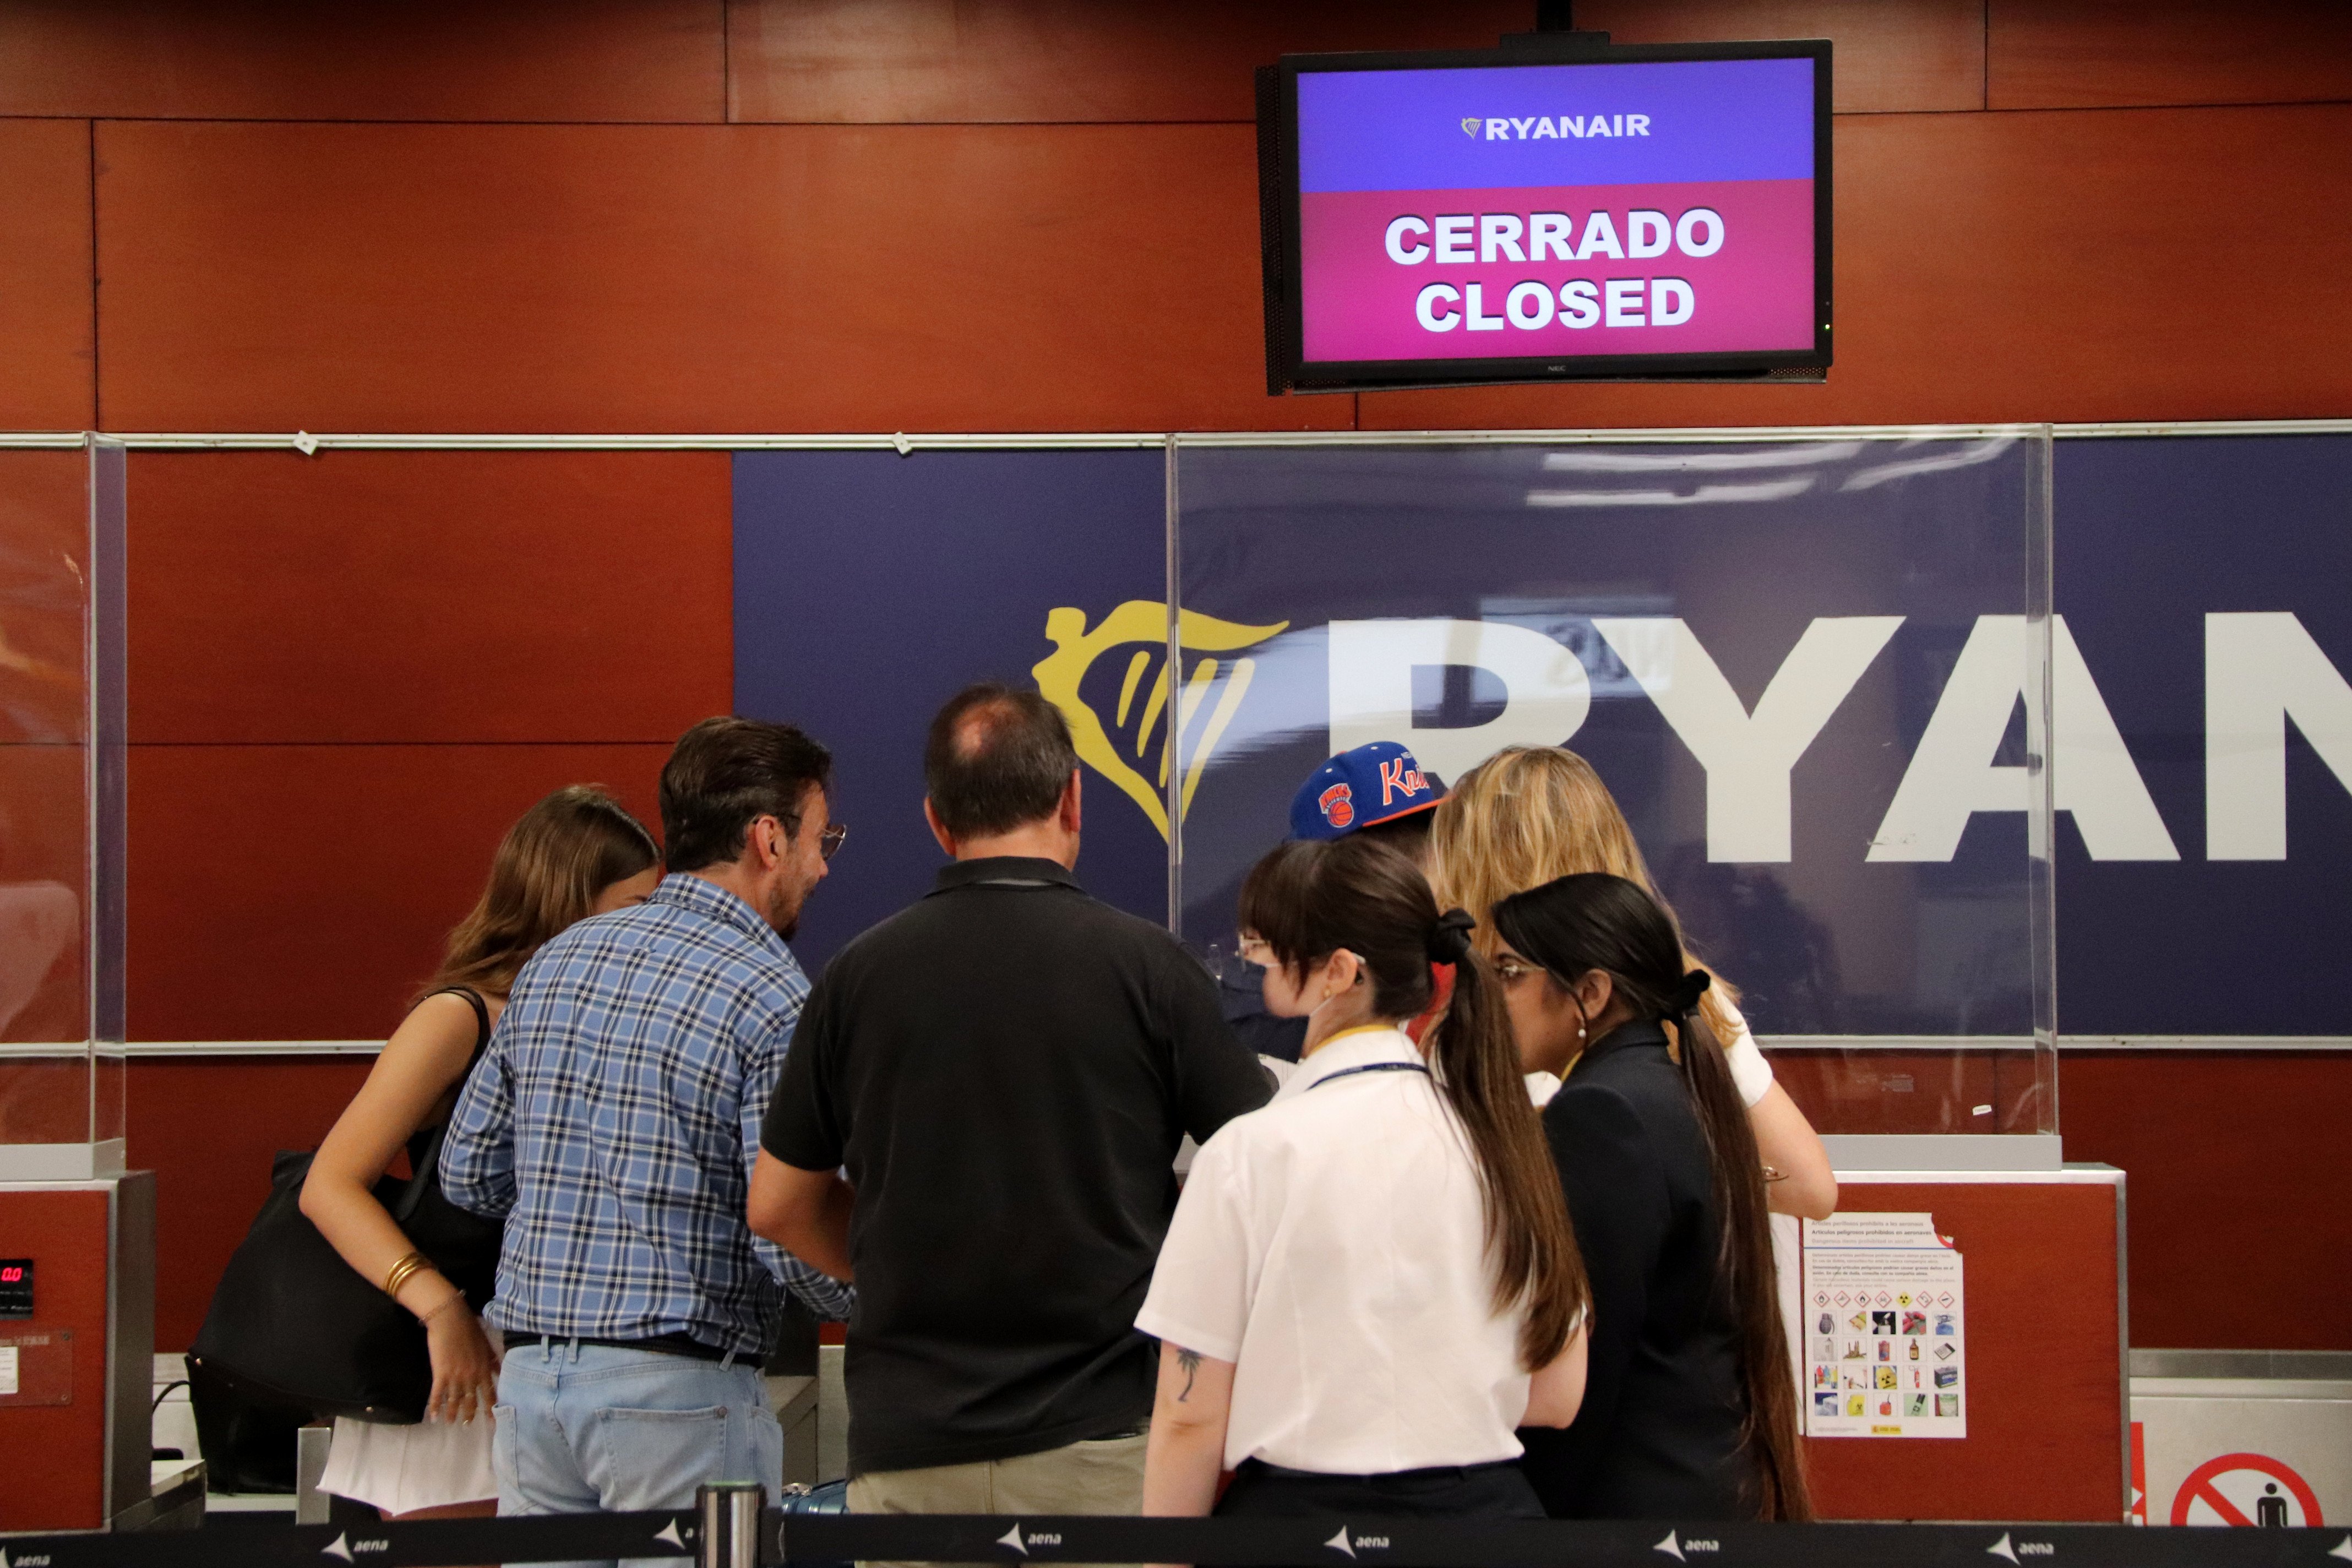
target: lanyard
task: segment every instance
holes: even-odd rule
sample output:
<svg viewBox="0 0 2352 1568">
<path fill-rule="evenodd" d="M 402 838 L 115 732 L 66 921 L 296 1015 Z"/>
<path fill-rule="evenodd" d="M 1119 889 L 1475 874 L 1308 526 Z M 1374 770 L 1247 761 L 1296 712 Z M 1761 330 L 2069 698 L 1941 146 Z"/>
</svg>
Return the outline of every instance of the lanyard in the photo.
<svg viewBox="0 0 2352 1568">
<path fill-rule="evenodd" d="M 1362 1065 L 1332 1073 L 1308 1087 L 1310 1091 L 1346 1078 L 1364 1074 L 1393 1072 L 1416 1072 L 1428 1075 L 1430 1070 L 1424 1064 L 1392 1061 Z"/>
</svg>

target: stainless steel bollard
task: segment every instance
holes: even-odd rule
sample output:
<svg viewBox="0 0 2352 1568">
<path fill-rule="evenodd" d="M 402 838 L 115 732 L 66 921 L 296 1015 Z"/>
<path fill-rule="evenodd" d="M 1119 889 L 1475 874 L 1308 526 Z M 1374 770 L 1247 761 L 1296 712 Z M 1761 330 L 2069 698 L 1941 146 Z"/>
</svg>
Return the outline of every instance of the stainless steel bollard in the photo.
<svg viewBox="0 0 2352 1568">
<path fill-rule="evenodd" d="M 760 1526 L 768 1498 L 762 1483 L 724 1481 L 703 1485 L 696 1490 L 699 1527 L 698 1561 L 700 1568 L 760 1568 Z"/>
</svg>

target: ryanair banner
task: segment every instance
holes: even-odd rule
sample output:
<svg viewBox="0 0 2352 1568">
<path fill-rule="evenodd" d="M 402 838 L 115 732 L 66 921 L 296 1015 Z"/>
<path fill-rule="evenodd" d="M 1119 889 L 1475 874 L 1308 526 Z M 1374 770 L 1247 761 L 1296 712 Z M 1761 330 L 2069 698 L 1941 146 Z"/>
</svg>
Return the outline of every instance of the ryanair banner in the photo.
<svg viewBox="0 0 2352 1568">
<path fill-rule="evenodd" d="M 2023 1036 L 2052 985 L 2031 857 L 2043 844 L 2055 859 L 2057 1025 L 2067 1035 L 2347 1035 L 2352 1017 L 2332 966 L 2347 924 L 2334 889 L 2352 838 L 2352 607 L 2344 604 L 2352 437 L 2121 438 L 2056 443 L 2053 522 L 2043 512 L 2050 445 L 2024 432 L 1868 438 L 1831 431 L 1805 440 L 1360 447 L 1180 445 L 1172 662 L 1166 464 L 1161 451 L 742 453 L 736 459 L 737 708 L 803 724 L 837 753 L 836 814 L 858 828 L 796 944 L 812 963 L 926 889 L 940 858 L 920 819 L 922 731 L 948 694 L 985 676 L 1034 685 L 1068 715 L 1086 773 L 1086 885 L 1148 919 L 1171 916 L 1196 946 L 1229 943 L 1238 879 L 1284 832 L 1296 787 L 1332 750 L 1395 739 L 1449 783 L 1502 744 L 1568 744 L 1591 760 L 1616 795 L 1697 949 L 1739 982 L 1759 1030 L 1777 1035 Z M 2054 569 L 2056 616 L 2039 616 Z"/>
<path fill-rule="evenodd" d="M 1240 878 L 1285 828 L 1292 790 L 1328 752 L 1377 739 L 1399 742 L 1448 783 L 1504 745 L 1569 745 L 1590 760 L 1620 802 L 1696 949 L 1736 980 L 1758 1029 L 1781 1035 L 2021 1036 L 2032 1033 L 2037 990 L 2028 857 L 2035 654 L 2047 443 L 2038 433 L 1960 437 L 1717 441 L 1663 444 L 1179 447 L 1179 538 L 1183 608 L 1259 638 L 1224 668 L 1206 655 L 1186 671 L 1184 727 L 1183 931 L 1203 944 L 1228 933 Z M 1973 704 L 1963 713 L 1939 700 L 1963 668 Z"/>
</svg>

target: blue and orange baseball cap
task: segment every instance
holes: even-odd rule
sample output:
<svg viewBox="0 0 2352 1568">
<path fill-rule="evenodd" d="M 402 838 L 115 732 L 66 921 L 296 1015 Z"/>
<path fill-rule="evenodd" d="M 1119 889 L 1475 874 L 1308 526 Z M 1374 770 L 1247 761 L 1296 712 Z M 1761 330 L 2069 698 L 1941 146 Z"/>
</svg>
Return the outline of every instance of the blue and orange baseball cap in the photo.
<svg viewBox="0 0 2352 1568">
<path fill-rule="evenodd" d="M 1374 742 L 1340 752 L 1318 767 L 1295 795 L 1290 813 L 1291 834 L 1296 839 L 1329 839 L 1433 808 L 1444 795 L 1443 786 L 1423 773 L 1411 752 L 1396 742 Z"/>
</svg>

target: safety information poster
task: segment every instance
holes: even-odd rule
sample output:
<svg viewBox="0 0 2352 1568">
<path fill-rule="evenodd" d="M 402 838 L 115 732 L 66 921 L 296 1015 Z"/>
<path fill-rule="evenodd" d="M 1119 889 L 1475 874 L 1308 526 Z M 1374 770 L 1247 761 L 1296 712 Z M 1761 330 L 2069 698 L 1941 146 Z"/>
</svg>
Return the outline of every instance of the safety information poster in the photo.
<svg viewBox="0 0 2352 1568">
<path fill-rule="evenodd" d="M 1803 1223 L 1801 1298 L 1806 1353 L 1805 1431 L 1811 1436 L 1965 1438 L 1968 1390 L 1962 1256 L 1948 1238 L 1937 1235 L 1931 1215 L 1920 1213 L 1854 1213 Z"/>
</svg>

